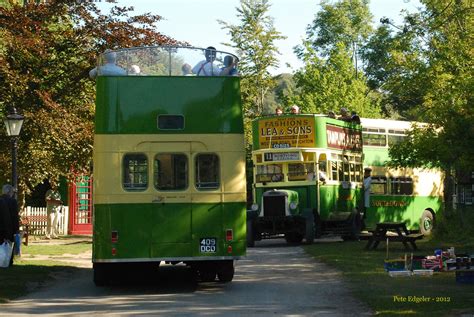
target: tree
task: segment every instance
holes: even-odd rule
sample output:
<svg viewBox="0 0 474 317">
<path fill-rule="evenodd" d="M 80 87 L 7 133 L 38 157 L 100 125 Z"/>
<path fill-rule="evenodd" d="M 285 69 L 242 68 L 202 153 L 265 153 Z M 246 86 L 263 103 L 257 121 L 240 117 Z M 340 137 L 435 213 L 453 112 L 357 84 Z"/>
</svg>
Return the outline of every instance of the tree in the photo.
<svg viewBox="0 0 474 317">
<path fill-rule="evenodd" d="M 348 50 L 352 51 L 352 56 L 356 69 L 358 68 L 358 60 L 357 56 L 359 47 L 364 43 L 372 31 L 371 23 L 372 17 L 368 4 L 369 0 L 341 0 L 332 5 L 329 1 L 325 0 L 320 3 L 322 8 L 317 14 L 312 24 L 307 29 L 307 40 L 315 51 L 325 56 L 329 55 L 339 43 L 343 43 Z M 305 50 L 304 46 L 297 48 L 297 52 L 301 57 Z"/>
<path fill-rule="evenodd" d="M 326 113 L 331 110 L 337 112 L 341 107 L 345 107 L 352 111 L 356 111 L 360 116 L 371 117 L 377 117 L 379 113 L 379 108 L 377 104 L 373 105 L 372 101 L 368 95 L 369 92 L 363 76 L 356 76 L 355 68 L 351 61 L 350 53 L 346 50 L 345 45 L 341 42 L 334 47 L 328 54 L 328 58 L 324 59 L 318 56 L 309 43 L 307 43 L 303 59 L 305 66 L 294 74 L 294 79 L 299 90 L 297 94 L 289 97 L 285 103 L 288 105 L 294 103 L 298 105 L 302 111 L 312 113 Z"/>
<path fill-rule="evenodd" d="M 114 48 L 171 43 L 176 41 L 157 32 L 154 24 L 162 18 L 157 15 L 146 14 L 137 16 L 129 16 L 133 9 L 114 7 L 109 14 L 103 15 L 91 1 L 61 1 L 57 0 L 42 4 L 30 3 L 24 6 L 17 5 L 11 2 L 9 7 L 0 8 L 0 111 L 4 116 L 12 106 L 25 115 L 26 119 L 19 141 L 19 156 L 20 190 L 29 191 L 45 178 L 56 179 L 61 175 L 68 175 L 71 169 L 86 170 L 90 169 L 92 145 L 95 85 L 88 77 L 89 70 L 94 67 L 98 53 L 108 48 Z M 1 175 L 10 175 L 7 171 L 10 160 L 9 153 L 1 152 L 0 164 L 5 169 Z M 7 141 L 3 137 L 2 144 L 4 149 L 8 149 Z"/>
<path fill-rule="evenodd" d="M 242 78 L 241 85 L 245 118 L 251 118 L 261 115 L 263 111 L 265 97 L 268 92 L 275 87 L 275 79 L 269 74 L 269 68 L 278 66 L 278 60 L 275 55 L 279 53 L 275 45 L 275 41 L 286 38 L 277 31 L 273 25 L 273 20 L 268 14 L 270 5 L 268 0 L 240 0 L 240 7 L 236 8 L 237 12 L 237 16 L 240 20 L 240 25 L 233 25 L 221 20 L 219 22 L 231 37 L 232 43 L 222 43 L 236 49 L 240 56 L 239 67 L 240 74 Z"/>
<path fill-rule="evenodd" d="M 420 104 L 410 109 L 409 113 L 413 119 L 428 122 L 427 126 L 414 130 L 406 142 L 392 149 L 391 155 L 395 166 L 434 166 L 442 168 L 446 171 L 474 171 L 474 118 L 473 95 L 474 79 L 472 70 L 474 57 L 472 46 L 472 33 L 474 35 L 473 8 L 467 1 L 457 0 L 437 0 L 435 1 L 421 1 L 426 6 L 419 13 L 406 16 L 404 30 L 399 32 L 398 37 L 411 36 L 413 45 L 417 45 L 418 57 L 417 63 L 411 62 L 409 57 L 400 59 L 398 66 L 403 72 L 412 76 L 389 76 L 387 80 L 391 86 L 400 90 L 404 87 L 422 86 L 420 100 Z M 417 67 L 412 65 L 423 65 Z"/>
</svg>

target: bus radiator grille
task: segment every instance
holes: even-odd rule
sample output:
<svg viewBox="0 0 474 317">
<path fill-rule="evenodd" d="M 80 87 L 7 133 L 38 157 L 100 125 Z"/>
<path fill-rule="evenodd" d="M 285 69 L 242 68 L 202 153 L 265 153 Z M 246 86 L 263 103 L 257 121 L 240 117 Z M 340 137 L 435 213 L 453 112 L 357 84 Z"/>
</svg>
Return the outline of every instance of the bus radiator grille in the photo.
<svg viewBox="0 0 474 317">
<path fill-rule="evenodd" d="M 264 196 L 264 207 L 263 205 L 264 213 L 264 217 L 284 217 L 285 215 L 285 196 Z"/>
</svg>

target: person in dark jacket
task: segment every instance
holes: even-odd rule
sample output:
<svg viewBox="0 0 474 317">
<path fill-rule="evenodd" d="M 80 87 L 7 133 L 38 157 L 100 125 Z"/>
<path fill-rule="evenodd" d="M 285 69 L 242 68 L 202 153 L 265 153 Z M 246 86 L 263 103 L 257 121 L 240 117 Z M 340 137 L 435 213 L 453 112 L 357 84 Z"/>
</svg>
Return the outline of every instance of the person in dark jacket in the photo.
<svg viewBox="0 0 474 317">
<path fill-rule="evenodd" d="M 14 243 L 14 235 L 19 233 L 19 222 L 18 205 L 16 200 L 14 197 L 14 190 L 12 186 L 8 184 L 4 184 L 2 188 L 2 194 L 0 198 L 4 203 L 6 205 L 0 207 L 2 216 L 0 217 L 2 224 L 0 224 L 0 241 L 8 240 Z M 11 266 L 13 263 L 13 255 L 10 262 Z M 6 207 L 6 211 L 4 210 Z"/>
</svg>

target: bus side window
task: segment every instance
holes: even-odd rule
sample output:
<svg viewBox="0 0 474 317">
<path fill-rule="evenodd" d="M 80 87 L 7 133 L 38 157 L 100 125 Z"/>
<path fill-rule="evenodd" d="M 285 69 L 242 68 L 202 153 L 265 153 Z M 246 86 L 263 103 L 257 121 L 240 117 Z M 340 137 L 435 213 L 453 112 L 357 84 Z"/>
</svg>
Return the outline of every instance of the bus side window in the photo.
<svg viewBox="0 0 474 317">
<path fill-rule="evenodd" d="M 139 190 L 145 190 L 148 186 L 148 166 L 147 157 L 143 154 L 126 154 L 123 159 L 123 171 L 123 179 L 122 177 L 123 188 L 130 191 Z"/>
<path fill-rule="evenodd" d="M 398 177 L 400 178 L 390 178 L 391 192 L 391 194 L 396 195 L 412 195 L 413 193 L 413 180 L 410 178 L 402 177 Z"/>
<path fill-rule="evenodd" d="M 330 161 L 331 171 L 331 180 L 335 180 L 336 181 L 338 180 L 338 176 L 337 161 Z"/>
<path fill-rule="evenodd" d="M 214 154 L 197 154 L 195 161 L 195 185 L 198 190 L 207 189 L 218 189 L 220 185 L 219 174 L 220 167 L 219 160 L 218 156 Z"/>
<path fill-rule="evenodd" d="M 175 154 L 163 153 L 155 155 L 154 164 L 154 184 L 156 189 L 161 190 L 185 190 L 188 186 L 188 160 L 186 155 L 182 154 Z"/>
<path fill-rule="evenodd" d="M 380 195 L 385 195 L 388 193 L 387 188 L 387 181 L 386 177 L 378 176 L 373 176 L 371 182 L 371 187 L 370 185 L 371 193 L 371 194 Z"/>
</svg>

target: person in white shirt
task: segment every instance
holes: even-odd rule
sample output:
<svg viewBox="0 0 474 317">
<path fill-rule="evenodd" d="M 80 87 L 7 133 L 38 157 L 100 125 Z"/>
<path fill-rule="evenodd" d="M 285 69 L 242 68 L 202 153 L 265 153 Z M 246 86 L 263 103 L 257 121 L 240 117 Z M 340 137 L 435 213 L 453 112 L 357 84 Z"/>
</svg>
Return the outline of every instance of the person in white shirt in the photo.
<svg viewBox="0 0 474 317">
<path fill-rule="evenodd" d="M 217 76 L 221 73 L 221 69 L 218 66 L 215 61 L 216 57 L 216 50 L 214 47 L 210 46 L 208 47 L 207 47 L 205 51 L 205 55 L 206 59 L 197 63 L 194 67 L 193 66 L 192 72 L 198 76 Z"/>
<path fill-rule="evenodd" d="M 370 206 L 370 201 L 371 181 L 371 168 L 368 168 L 368 167 L 364 169 L 364 178 L 363 182 L 364 192 L 364 217 L 366 217 L 366 215 L 367 211 Z"/>
<path fill-rule="evenodd" d="M 103 66 L 96 67 L 89 72 L 89 76 L 93 79 L 97 77 L 98 76 L 125 76 L 127 75 L 127 71 L 121 67 L 116 65 L 116 53 L 112 51 L 106 51 L 104 55 L 104 57 L 106 62 Z"/>
</svg>

